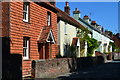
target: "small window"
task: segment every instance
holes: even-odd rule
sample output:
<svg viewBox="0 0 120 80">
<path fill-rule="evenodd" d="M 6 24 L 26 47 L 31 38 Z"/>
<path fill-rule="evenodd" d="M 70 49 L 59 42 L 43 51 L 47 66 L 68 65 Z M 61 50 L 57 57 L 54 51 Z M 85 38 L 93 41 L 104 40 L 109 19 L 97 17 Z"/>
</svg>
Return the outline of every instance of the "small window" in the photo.
<svg viewBox="0 0 120 80">
<path fill-rule="evenodd" d="M 65 21 L 64 26 L 64 34 L 67 35 L 67 23 Z"/>
<path fill-rule="evenodd" d="M 24 37 L 23 40 L 23 59 L 29 59 L 29 46 L 30 38 L 28 37 Z"/>
<path fill-rule="evenodd" d="M 28 22 L 29 16 L 29 3 L 28 2 L 24 2 L 23 5 L 23 21 Z"/>
<path fill-rule="evenodd" d="M 51 24 L 51 13 L 49 11 L 47 14 L 47 26 L 50 26 Z"/>
</svg>

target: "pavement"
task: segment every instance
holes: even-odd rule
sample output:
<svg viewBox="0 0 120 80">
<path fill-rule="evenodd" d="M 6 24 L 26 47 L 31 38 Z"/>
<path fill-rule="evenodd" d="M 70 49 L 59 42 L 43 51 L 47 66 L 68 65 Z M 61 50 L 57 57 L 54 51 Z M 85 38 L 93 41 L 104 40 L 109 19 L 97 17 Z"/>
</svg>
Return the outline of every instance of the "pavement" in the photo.
<svg viewBox="0 0 120 80">
<path fill-rule="evenodd" d="M 109 61 L 105 63 L 91 68 L 82 70 L 75 72 L 71 73 L 67 73 L 62 75 L 57 76 L 55 80 L 120 80 L 120 60 L 115 60 L 117 61 Z"/>
</svg>

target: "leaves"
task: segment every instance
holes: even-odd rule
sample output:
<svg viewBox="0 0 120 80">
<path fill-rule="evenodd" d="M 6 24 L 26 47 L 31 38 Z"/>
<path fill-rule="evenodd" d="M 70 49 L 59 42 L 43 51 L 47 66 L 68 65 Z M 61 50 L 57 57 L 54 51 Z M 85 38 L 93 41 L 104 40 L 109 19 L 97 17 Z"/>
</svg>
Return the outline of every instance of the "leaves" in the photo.
<svg viewBox="0 0 120 80">
<path fill-rule="evenodd" d="M 87 49 L 88 53 L 87 51 L 87 56 L 92 56 L 94 52 L 94 50 L 98 48 L 99 46 L 97 40 L 93 38 L 91 38 L 87 35 L 91 32 L 86 28 L 84 29 L 82 29 L 81 33 L 77 34 L 77 37 L 81 38 L 80 39 L 81 44 L 82 43 L 86 43 L 84 42 L 87 41 L 88 48 Z M 81 51 L 82 51 L 82 50 L 81 49 Z"/>
</svg>

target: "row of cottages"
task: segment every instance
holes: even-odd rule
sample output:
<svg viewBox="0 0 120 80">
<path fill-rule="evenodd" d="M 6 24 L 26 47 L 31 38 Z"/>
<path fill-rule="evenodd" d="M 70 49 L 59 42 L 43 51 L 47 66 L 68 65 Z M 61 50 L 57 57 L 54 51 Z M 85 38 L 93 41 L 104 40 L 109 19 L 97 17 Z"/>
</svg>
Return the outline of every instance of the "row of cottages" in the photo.
<svg viewBox="0 0 120 80">
<path fill-rule="evenodd" d="M 75 35 L 77 35 L 77 31 L 78 29 L 82 29 L 85 28 L 85 27 L 81 25 L 81 24 L 71 17 L 70 16 L 70 8 L 68 4 L 68 2 L 66 2 L 66 6 L 64 7 L 64 11 L 63 11 L 59 9 L 56 10 L 60 11 L 58 13 L 58 41 L 60 48 L 60 55 L 62 56 L 73 57 L 71 56 L 80 57 L 80 43 L 79 38 Z M 73 46 L 75 49 L 71 51 L 70 48 L 71 47 Z"/>
<path fill-rule="evenodd" d="M 46 2 L 2 2 L 2 32 L 3 42 L 1 42 L 6 44 L 3 44 L 3 48 L 2 55 L 7 57 L 7 54 L 21 54 L 22 56 L 22 71 L 23 77 L 26 76 L 31 75 L 31 64 L 32 60 L 44 59 L 55 58 L 56 56 L 59 52 L 58 47 L 57 22 L 57 14 L 58 10 L 55 8 L 55 4 L 53 1 L 51 4 Z"/>
<path fill-rule="evenodd" d="M 90 16 L 85 15 L 82 20 L 81 16 L 80 18 L 80 11 L 76 8 L 75 12 L 74 10 L 73 13 L 73 18 L 75 19 L 81 24 L 85 27 L 89 29 L 87 30 L 90 30 L 92 32 L 92 36 L 91 37 L 97 40 L 99 45 L 99 48 L 94 51 L 96 51 L 101 53 L 105 53 L 112 52 L 112 46 L 108 44 L 111 42 L 113 42 L 112 38 L 110 36 L 106 35 L 104 31 L 103 32 L 103 27 L 102 27 L 95 22 L 97 21 L 90 21 L 92 20 L 88 17 Z M 95 53 L 92 55 L 95 56 Z"/>
<path fill-rule="evenodd" d="M 10 54 L 21 54 L 22 56 L 22 73 L 23 77 L 32 75 L 31 74 L 31 64 L 33 60 L 46 59 L 55 58 L 58 53 L 59 53 L 63 56 L 64 56 L 69 53 L 67 53 L 68 49 L 68 45 L 72 45 L 78 48 L 76 50 L 77 57 L 80 57 L 79 51 L 80 47 L 79 40 L 76 36 L 77 31 L 77 28 L 84 28 L 81 24 L 71 17 L 69 15 L 69 10 L 68 3 L 66 3 L 65 12 L 64 12 L 59 9 L 55 7 L 55 2 L 35 2 L 29 1 L 31 2 L 2 2 L 2 28 L 3 46 L 2 56 L 7 56 Z"/>
</svg>

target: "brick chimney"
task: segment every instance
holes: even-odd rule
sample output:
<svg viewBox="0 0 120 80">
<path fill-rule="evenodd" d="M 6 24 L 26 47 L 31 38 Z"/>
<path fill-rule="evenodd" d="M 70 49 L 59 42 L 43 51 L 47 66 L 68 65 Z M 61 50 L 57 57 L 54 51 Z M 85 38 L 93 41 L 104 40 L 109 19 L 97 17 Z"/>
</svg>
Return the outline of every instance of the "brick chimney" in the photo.
<svg viewBox="0 0 120 80">
<path fill-rule="evenodd" d="M 64 12 L 65 12 L 69 15 L 70 15 L 70 11 L 69 2 L 66 2 L 66 6 L 64 8 Z"/>
<path fill-rule="evenodd" d="M 101 31 L 104 32 L 104 28 L 102 26 Z"/>
<path fill-rule="evenodd" d="M 80 12 L 77 7 L 76 9 L 75 7 L 75 11 L 73 11 L 73 17 L 78 20 L 80 16 Z"/>
<path fill-rule="evenodd" d="M 91 24 L 92 26 L 97 27 L 96 21 L 92 21 Z"/>
<path fill-rule="evenodd" d="M 89 17 L 90 16 L 85 15 L 83 18 L 84 21 L 90 24 L 90 20 L 91 21 Z"/>
<path fill-rule="evenodd" d="M 102 29 L 101 25 L 97 25 L 97 29 L 100 31 L 102 31 Z"/>
</svg>

